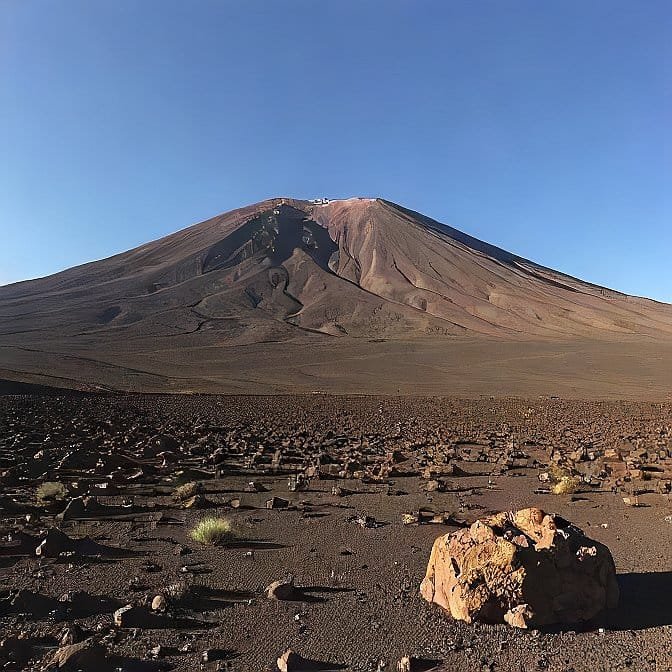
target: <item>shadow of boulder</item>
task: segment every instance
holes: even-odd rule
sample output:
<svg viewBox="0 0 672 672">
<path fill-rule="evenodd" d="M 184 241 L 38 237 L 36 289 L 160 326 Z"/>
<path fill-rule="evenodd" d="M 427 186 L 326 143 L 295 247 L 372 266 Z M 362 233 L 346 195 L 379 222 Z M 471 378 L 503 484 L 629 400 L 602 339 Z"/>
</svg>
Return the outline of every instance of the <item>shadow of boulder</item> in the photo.
<svg viewBox="0 0 672 672">
<path fill-rule="evenodd" d="M 617 575 L 620 589 L 619 606 L 605 615 L 605 626 L 611 630 L 639 630 L 663 626 L 672 625 L 672 609 L 670 608 L 669 597 L 672 593 L 672 572 L 658 572 L 654 573 L 630 573 Z"/>
</svg>

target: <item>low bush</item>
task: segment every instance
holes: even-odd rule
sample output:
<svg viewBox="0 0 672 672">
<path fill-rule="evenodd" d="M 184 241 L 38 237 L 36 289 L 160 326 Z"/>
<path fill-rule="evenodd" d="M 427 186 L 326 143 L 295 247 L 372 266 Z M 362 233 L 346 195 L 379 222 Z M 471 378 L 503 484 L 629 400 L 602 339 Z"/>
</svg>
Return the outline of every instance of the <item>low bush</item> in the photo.
<svg viewBox="0 0 672 672">
<path fill-rule="evenodd" d="M 200 543 L 211 545 L 215 545 L 235 537 L 230 521 L 224 518 L 209 517 L 203 519 L 197 523 L 190 533 L 191 538 Z"/>
</svg>

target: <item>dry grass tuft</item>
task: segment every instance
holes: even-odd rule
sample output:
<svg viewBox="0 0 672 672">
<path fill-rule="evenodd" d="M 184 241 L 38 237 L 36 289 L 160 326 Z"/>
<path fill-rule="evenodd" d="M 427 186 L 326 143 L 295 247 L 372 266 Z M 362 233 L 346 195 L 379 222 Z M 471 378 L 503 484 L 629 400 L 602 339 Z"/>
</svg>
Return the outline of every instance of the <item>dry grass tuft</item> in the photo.
<svg viewBox="0 0 672 672">
<path fill-rule="evenodd" d="M 197 523 L 190 533 L 191 538 L 200 543 L 214 545 L 230 539 L 235 536 L 230 521 L 223 518 L 209 517 L 203 519 Z"/>
<path fill-rule="evenodd" d="M 564 475 L 558 480 L 554 484 L 551 489 L 552 493 L 556 495 L 563 495 L 575 493 L 581 482 L 579 478 L 571 475 Z"/>
<path fill-rule="evenodd" d="M 575 493 L 581 483 L 581 478 L 571 473 L 571 470 L 566 467 L 561 466 L 557 464 L 554 464 L 549 467 L 548 472 L 549 478 L 552 483 L 551 492 L 556 495 L 563 495 Z"/>
</svg>

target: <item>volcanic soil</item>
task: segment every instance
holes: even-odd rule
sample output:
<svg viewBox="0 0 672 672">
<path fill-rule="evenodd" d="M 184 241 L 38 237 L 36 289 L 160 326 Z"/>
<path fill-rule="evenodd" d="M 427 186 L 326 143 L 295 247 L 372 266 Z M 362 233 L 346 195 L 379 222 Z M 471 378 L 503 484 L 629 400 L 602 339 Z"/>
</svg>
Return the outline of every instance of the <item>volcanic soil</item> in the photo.
<svg viewBox="0 0 672 672">
<path fill-rule="evenodd" d="M 0 379 L 79 390 L 145 393 L 279 394 L 288 393 L 458 395 L 536 396 L 540 394 L 577 398 L 651 399 L 670 400 L 672 373 L 672 306 L 594 285 L 539 265 L 383 199 L 345 199 L 321 205 L 295 199 L 277 198 L 231 211 L 130 251 L 42 278 L 0 287 Z"/>
<path fill-rule="evenodd" d="M 94 669 L 263 671 L 276 669 L 275 660 L 289 647 L 318 665 L 312 669 L 393 670 L 403 654 L 417 657 L 415 669 L 455 670 L 653 671 L 672 670 L 672 500 L 672 407 L 660 403 L 565 401 L 558 399 L 466 399 L 304 396 L 297 397 L 109 396 L 23 394 L 0 396 L 0 618 L 2 670 L 44 670 L 62 640 L 103 646 L 106 652 Z M 563 515 L 613 551 L 621 590 L 620 606 L 594 622 L 540 632 L 495 625 L 458 623 L 418 594 L 434 538 L 487 513 L 532 505 Z M 190 538 L 191 528 L 206 516 L 224 517 L 231 522 L 235 536 L 218 545 L 205 545 Z M 552 495 L 543 476 L 554 463 L 581 478 L 575 493 Z M 264 589 L 272 582 L 292 577 L 295 589 L 291 600 L 268 600 Z M 53 500 L 36 500 L 37 488 L 46 481 L 66 486 Z M 175 489 L 186 482 L 196 482 L 197 497 L 176 502 Z M 132 604 L 134 619 L 114 625 L 115 611 Z M 157 594 L 167 598 L 159 612 L 150 607 Z"/>
</svg>

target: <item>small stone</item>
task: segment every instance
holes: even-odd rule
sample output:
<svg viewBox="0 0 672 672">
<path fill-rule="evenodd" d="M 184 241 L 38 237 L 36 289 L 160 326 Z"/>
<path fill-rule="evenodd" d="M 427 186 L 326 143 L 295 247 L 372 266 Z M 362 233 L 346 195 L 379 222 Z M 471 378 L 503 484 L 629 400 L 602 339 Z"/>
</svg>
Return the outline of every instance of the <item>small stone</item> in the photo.
<svg viewBox="0 0 672 672">
<path fill-rule="evenodd" d="M 404 656 L 397 662 L 397 672 L 411 672 L 412 668 L 411 667 L 411 660 L 409 656 Z"/>
<path fill-rule="evenodd" d="M 115 611 L 113 617 L 114 623 L 117 627 L 126 628 L 141 628 L 148 627 L 151 615 L 144 607 L 134 606 L 129 604 Z"/>
<path fill-rule="evenodd" d="M 227 657 L 227 653 L 225 650 L 212 648 L 213 649 L 208 649 L 202 652 L 201 657 L 201 662 L 205 663 L 223 660 Z"/>
<path fill-rule="evenodd" d="M 70 627 L 65 628 L 61 636 L 60 643 L 60 647 L 70 646 L 83 641 L 84 635 L 80 626 L 76 624 L 72 624 Z"/>
<path fill-rule="evenodd" d="M 268 599 L 283 600 L 290 600 L 296 598 L 296 591 L 293 578 L 291 576 L 289 579 L 279 580 L 272 583 L 266 588 L 266 594 Z"/>
<path fill-rule="evenodd" d="M 56 528 L 52 528 L 47 533 L 43 541 L 40 543 L 35 552 L 37 556 L 42 557 L 56 558 L 62 553 L 74 551 L 74 543 L 67 535 Z"/>
<path fill-rule="evenodd" d="M 56 665 L 58 669 L 64 668 L 76 670 L 87 670 L 96 669 L 102 666 L 107 659 L 107 652 L 105 646 L 93 642 L 89 638 L 85 641 L 59 648 L 53 656 L 51 661 L 52 665 Z"/>
<path fill-rule="evenodd" d="M 159 594 L 152 599 L 151 608 L 153 611 L 157 611 L 161 612 L 165 611 L 167 607 L 167 603 L 166 599 L 163 595 Z"/>
<path fill-rule="evenodd" d="M 210 504 L 209 500 L 205 496 L 200 494 L 197 494 L 183 501 L 181 506 L 185 509 L 196 509 L 207 508 Z"/>
<path fill-rule="evenodd" d="M 307 669 L 305 660 L 291 649 L 287 649 L 277 660 L 277 666 L 280 672 L 299 672 Z"/>
<path fill-rule="evenodd" d="M 424 489 L 428 492 L 443 492 L 445 489 L 445 483 L 439 479 L 432 479 L 427 482 Z"/>
</svg>

